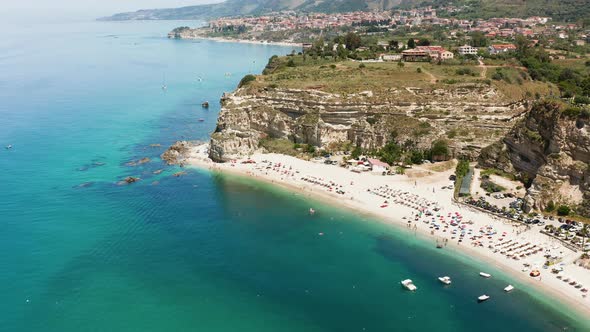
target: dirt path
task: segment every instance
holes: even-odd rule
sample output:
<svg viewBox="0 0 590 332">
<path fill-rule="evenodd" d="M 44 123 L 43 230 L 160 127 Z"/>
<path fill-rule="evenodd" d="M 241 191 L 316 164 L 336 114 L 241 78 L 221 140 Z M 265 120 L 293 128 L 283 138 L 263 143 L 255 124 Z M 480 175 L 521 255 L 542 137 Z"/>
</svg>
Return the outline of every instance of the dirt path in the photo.
<svg viewBox="0 0 590 332">
<path fill-rule="evenodd" d="M 485 65 L 485 63 L 480 59 L 478 59 L 479 64 L 478 67 L 482 69 L 480 75 L 482 78 L 486 78 L 488 68 L 512 68 L 519 69 L 524 71 L 528 71 L 529 70 L 525 67 L 521 66 L 507 65 Z"/>
<path fill-rule="evenodd" d="M 436 76 L 435 76 L 430 72 L 426 70 L 423 68 L 422 67 L 422 72 L 429 76 L 430 78 L 430 83 L 434 84 L 437 83 L 438 80 Z"/>
<path fill-rule="evenodd" d="M 480 77 L 485 78 L 487 74 L 487 67 L 481 59 L 478 59 L 479 65 L 478 67 L 482 68 L 482 70 L 480 74 Z"/>
</svg>

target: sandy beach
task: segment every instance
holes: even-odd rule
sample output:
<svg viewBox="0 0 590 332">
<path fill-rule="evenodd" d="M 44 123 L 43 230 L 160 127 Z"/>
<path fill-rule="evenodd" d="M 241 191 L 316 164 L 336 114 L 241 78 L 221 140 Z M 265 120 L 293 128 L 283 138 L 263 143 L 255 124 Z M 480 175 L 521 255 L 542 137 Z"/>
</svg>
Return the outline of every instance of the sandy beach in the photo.
<svg viewBox="0 0 590 332">
<path fill-rule="evenodd" d="M 413 171 L 405 175 L 385 176 L 369 172 L 357 173 L 338 166 L 303 160 L 283 155 L 257 153 L 246 159 L 224 164 L 213 163 L 208 157 L 208 145 L 204 144 L 192 148 L 188 162 L 192 166 L 244 176 L 271 183 L 323 201 L 374 216 L 389 224 L 409 229 L 432 240 L 432 246 L 440 245 L 446 250 L 456 250 L 499 268 L 520 282 L 551 297 L 556 298 L 583 317 L 590 317 L 590 300 L 583 291 L 590 286 L 590 271 L 573 263 L 582 254 L 568 249 L 559 241 L 539 232 L 543 227 L 534 225 L 529 226 L 509 221 L 453 201 L 453 190 L 446 187 L 453 184 L 448 177 L 454 173 L 454 168 L 439 172 Z M 542 267 L 546 260 L 545 255 L 558 258 L 558 263 L 552 266 L 564 270 L 558 274 Z M 530 273 L 538 269 L 540 276 L 531 278 Z"/>
<path fill-rule="evenodd" d="M 231 38 L 215 37 L 199 36 L 189 39 L 200 40 L 209 40 L 218 42 L 231 43 L 255 44 L 258 45 L 267 45 L 284 46 L 298 48 L 302 48 L 302 43 L 279 42 L 256 40 L 235 39 Z M 187 39 L 189 38 L 184 38 Z"/>
</svg>

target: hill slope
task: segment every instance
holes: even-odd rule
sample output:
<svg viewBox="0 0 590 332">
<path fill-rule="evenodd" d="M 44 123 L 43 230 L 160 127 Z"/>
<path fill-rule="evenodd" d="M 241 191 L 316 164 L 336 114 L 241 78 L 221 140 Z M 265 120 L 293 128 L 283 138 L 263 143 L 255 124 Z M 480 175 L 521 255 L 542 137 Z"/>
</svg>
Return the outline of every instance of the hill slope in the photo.
<svg viewBox="0 0 590 332">
<path fill-rule="evenodd" d="M 314 12 L 344 12 L 362 10 L 386 10 L 391 9 L 400 3 L 401 0 L 228 0 L 221 3 L 215 4 L 192 6 L 178 8 L 141 10 L 134 12 L 116 14 L 110 17 L 102 18 L 102 20 L 155 20 L 178 19 L 200 19 L 216 17 L 244 15 L 261 14 L 275 11 L 292 10 Z"/>
<path fill-rule="evenodd" d="M 401 0 L 399 7 L 404 8 L 409 8 L 430 5 L 436 7 L 450 5 L 459 7 L 468 6 L 469 8 L 461 12 L 456 14 L 457 17 L 464 18 L 517 17 L 540 16 L 547 16 L 559 21 L 574 21 L 590 17 L 590 0 Z"/>
</svg>

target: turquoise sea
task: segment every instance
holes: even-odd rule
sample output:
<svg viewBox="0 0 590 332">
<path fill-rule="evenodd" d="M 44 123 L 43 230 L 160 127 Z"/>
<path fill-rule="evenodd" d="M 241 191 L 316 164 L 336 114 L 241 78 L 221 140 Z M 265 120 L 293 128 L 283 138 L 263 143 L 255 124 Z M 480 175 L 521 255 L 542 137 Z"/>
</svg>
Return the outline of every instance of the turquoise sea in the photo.
<svg viewBox="0 0 590 332">
<path fill-rule="evenodd" d="M 550 298 L 531 295 L 523 284 L 508 295 L 501 288 L 514 281 L 496 269 L 449 251 L 436 250 L 433 244 L 401 229 L 250 180 L 190 169 L 184 177 L 171 176 L 181 169 L 163 166 L 158 157 L 170 143 L 182 139 L 206 139 L 214 128 L 221 94 L 234 89 L 239 79 L 249 72 L 260 72 L 270 55 L 289 53 L 289 47 L 167 40 L 164 33 L 188 22 L 106 22 L 22 23 L 3 26 L 0 42 L 0 297 L 0 331 L 254 331 L 258 332 L 309 331 L 590 331 L 587 318 L 576 317 Z M 399 280 L 411 277 L 420 289 L 415 294 L 400 289 Z M 128 175 L 142 178 L 140 182 L 125 187 L 116 183 Z M 454 285 L 443 288 L 435 277 L 450 274 Z M 493 298 L 479 305 L 475 298 L 485 292 Z M 485 269 L 495 276 L 487 281 L 478 276 L 478 272 Z M 146 156 L 152 161 L 138 166 L 127 165 Z M 311 218 L 306 212 L 311 205 L 319 212 Z M 207 111 L 199 105 L 207 99 L 212 105 Z"/>
</svg>

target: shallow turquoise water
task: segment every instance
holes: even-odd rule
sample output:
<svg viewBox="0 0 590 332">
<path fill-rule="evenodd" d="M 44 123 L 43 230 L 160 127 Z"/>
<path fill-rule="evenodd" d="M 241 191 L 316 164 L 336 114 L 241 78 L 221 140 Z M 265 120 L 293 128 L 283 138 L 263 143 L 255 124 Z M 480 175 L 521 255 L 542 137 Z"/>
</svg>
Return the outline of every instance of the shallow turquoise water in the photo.
<svg viewBox="0 0 590 332">
<path fill-rule="evenodd" d="M 55 24 L 34 23 L 4 27 L 5 37 L 0 42 L 0 145 L 14 144 L 14 149 L 0 151 L 0 324 L 1 331 L 461 331 L 588 331 L 588 323 L 544 303 L 552 299 L 535 299 L 520 289 L 508 295 L 501 291 L 509 279 L 493 269 L 447 251 L 436 251 L 432 245 L 402 230 L 251 181 L 192 169 L 181 179 L 170 176 L 180 169 L 164 167 L 157 158 L 165 146 L 178 139 L 206 139 L 214 127 L 222 91 L 231 91 L 244 74 L 260 71 L 269 56 L 291 52 L 291 48 L 166 40 L 164 33 L 185 22 L 141 22 L 119 23 L 78 22 Z M 410 276 L 420 288 L 414 295 L 403 291 L 397 283 Z M 115 183 L 130 175 L 143 178 L 133 186 L 119 186 Z M 435 276 L 452 275 L 453 287 L 441 287 Z M 474 299 L 485 291 L 494 300 L 478 305 Z M 133 167 L 125 164 L 146 157 L 153 159 L 149 164 Z M 483 281 L 476 273 L 485 267 L 495 278 Z M 320 212 L 312 218 L 305 212 L 312 205 Z M 203 100 L 212 102 L 209 111 L 199 107 Z M 156 169 L 165 169 L 161 175 L 152 174 Z M 165 80 L 167 92 L 159 88 Z"/>
</svg>

